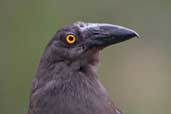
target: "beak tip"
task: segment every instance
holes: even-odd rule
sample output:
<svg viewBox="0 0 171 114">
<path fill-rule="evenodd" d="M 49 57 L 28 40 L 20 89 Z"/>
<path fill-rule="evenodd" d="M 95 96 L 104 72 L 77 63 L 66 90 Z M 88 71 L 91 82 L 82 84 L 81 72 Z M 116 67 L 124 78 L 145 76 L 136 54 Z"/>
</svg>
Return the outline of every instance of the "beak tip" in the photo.
<svg viewBox="0 0 171 114">
<path fill-rule="evenodd" d="M 140 36 L 137 32 L 133 32 L 135 33 L 135 38 L 136 36 L 139 40 Z"/>
<path fill-rule="evenodd" d="M 131 29 L 128 29 L 129 33 L 132 34 L 133 37 L 137 37 L 139 40 L 140 36 L 136 31 L 135 31 Z"/>
<path fill-rule="evenodd" d="M 124 27 L 120 26 L 117 26 L 116 24 L 116 28 L 120 28 L 117 30 L 121 33 L 123 34 L 121 35 L 125 35 L 127 37 L 131 38 L 135 37 L 140 38 L 140 35 L 135 31 L 129 28 Z"/>
</svg>

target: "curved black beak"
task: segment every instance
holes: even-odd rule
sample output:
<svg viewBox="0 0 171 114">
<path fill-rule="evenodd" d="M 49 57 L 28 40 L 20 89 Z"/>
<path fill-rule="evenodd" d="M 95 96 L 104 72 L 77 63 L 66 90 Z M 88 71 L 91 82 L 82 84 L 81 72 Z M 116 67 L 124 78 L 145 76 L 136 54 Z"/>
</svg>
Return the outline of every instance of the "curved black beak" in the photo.
<svg viewBox="0 0 171 114">
<path fill-rule="evenodd" d="M 138 37 L 139 39 L 139 34 L 137 33 L 133 30 L 123 27 L 117 25 L 107 24 L 101 24 L 87 23 L 84 27 L 80 27 L 80 30 L 86 34 L 85 36 L 87 40 L 86 41 L 85 45 L 87 48 L 100 47 L 104 47 L 114 44 L 130 39 L 134 37 Z"/>
</svg>

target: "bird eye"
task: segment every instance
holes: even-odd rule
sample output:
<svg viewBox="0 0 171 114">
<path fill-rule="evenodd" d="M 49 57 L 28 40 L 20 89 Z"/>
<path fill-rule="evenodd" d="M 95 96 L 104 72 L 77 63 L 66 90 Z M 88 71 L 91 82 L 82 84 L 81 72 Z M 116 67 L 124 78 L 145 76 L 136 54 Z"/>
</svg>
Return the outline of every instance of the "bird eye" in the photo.
<svg viewBox="0 0 171 114">
<path fill-rule="evenodd" d="M 66 42 L 70 44 L 74 44 L 76 41 L 76 36 L 72 34 L 68 34 L 65 38 Z"/>
</svg>

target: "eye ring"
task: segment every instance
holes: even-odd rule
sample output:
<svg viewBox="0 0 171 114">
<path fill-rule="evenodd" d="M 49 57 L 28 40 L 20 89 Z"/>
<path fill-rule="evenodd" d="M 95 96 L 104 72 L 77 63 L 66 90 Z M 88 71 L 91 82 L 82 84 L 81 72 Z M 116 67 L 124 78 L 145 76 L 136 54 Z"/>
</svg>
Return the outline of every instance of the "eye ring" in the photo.
<svg viewBox="0 0 171 114">
<path fill-rule="evenodd" d="M 65 39 L 68 44 L 74 44 L 76 41 L 76 36 L 72 34 L 67 34 L 69 35 L 66 35 Z"/>
</svg>

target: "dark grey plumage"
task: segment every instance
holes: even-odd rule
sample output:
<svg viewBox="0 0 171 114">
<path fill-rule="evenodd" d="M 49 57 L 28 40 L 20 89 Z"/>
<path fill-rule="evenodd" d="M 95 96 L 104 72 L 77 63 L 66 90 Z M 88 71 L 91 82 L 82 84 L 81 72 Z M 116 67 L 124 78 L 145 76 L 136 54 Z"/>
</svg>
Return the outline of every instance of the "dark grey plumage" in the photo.
<svg viewBox="0 0 171 114">
<path fill-rule="evenodd" d="M 121 114 L 121 112 L 114 106 L 112 101 L 105 89 L 102 85 L 98 79 L 96 71 L 97 64 L 99 63 L 99 51 L 103 49 L 103 48 L 112 44 L 127 40 L 138 35 L 137 33 L 129 29 L 109 24 L 98 24 L 78 22 L 73 24 L 65 26 L 65 27 L 57 32 L 49 43 L 45 50 L 40 62 L 35 79 L 33 81 L 32 93 L 30 97 L 30 101 L 28 114 Z M 66 37 L 69 33 L 75 36 L 76 40 L 72 45 L 66 41 Z"/>
</svg>

